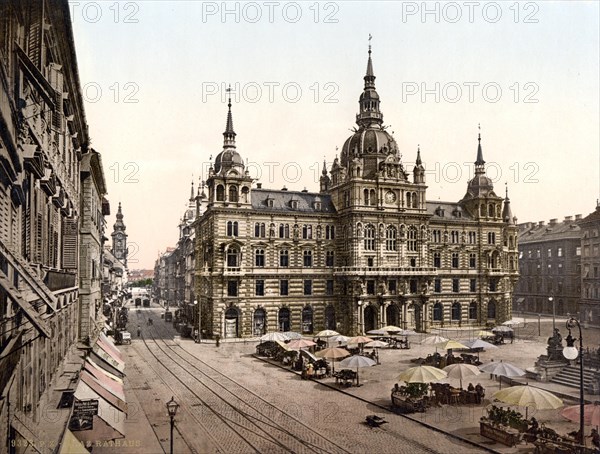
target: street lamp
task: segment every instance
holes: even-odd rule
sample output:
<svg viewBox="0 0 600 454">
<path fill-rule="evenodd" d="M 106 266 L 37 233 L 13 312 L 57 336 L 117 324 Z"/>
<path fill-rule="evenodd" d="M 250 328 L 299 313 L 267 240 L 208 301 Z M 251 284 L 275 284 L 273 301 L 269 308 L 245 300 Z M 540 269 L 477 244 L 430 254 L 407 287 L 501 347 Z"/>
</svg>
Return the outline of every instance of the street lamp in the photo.
<svg viewBox="0 0 600 454">
<path fill-rule="evenodd" d="M 362 309 L 362 300 L 358 300 L 357 304 L 358 306 L 358 323 L 359 335 L 363 334 L 363 329 L 362 316 L 363 318 Z"/>
<path fill-rule="evenodd" d="M 553 325 L 553 333 L 556 327 L 555 324 L 555 300 L 551 295 L 548 299 L 550 303 L 551 304 L 552 304 Z"/>
<path fill-rule="evenodd" d="M 173 395 L 171 399 L 166 405 L 170 419 L 170 454 L 173 454 L 173 441 L 174 435 L 173 437 L 174 427 L 174 419 L 176 415 L 179 405 L 174 399 Z"/>
<path fill-rule="evenodd" d="M 580 363 L 580 403 L 579 401 L 580 409 L 580 418 L 579 439 L 578 441 L 583 447 L 584 443 L 584 385 L 583 362 L 583 346 L 581 326 L 579 321 L 576 318 L 572 317 L 566 321 L 566 327 L 568 330 L 568 335 L 565 340 L 568 345 L 563 350 L 564 357 L 569 360 L 573 360 L 579 357 Z M 576 339 L 571 336 L 571 329 L 575 328 L 576 326 L 579 331 L 579 352 L 574 345 Z"/>
</svg>

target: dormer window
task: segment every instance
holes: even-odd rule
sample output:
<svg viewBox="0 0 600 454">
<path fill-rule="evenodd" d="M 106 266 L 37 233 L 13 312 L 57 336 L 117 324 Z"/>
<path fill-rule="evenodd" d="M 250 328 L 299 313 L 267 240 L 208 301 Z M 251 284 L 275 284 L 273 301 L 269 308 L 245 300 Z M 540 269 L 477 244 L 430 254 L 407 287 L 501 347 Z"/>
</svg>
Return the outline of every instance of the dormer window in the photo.
<svg viewBox="0 0 600 454">
<path fill-rule="evenodd" d="M 269 196 L 266 200 L 266 204 L 268 206 L 266 207 L 273 208 L 274 204 L 274 200 L 273 198 Z"/>
<path fill-rule="evenodd" d="M 315 201 L 314 204 L 314 209 L 318 211 L 320 211 L 322 208 L 321 202 L 319 201 Z"/>
<path fill-rule="evenodd" d="M 440 206 L 438 206 L 435 211 L 435 214 L 440 217 L 444 217 L 444 209 Z"/>
<path fill-rule="evenodd" d="M 298 209 L 299 205 L 299 201 L 295 199 L 292 199 L 290 202 L 290 207 L 293 209 Z"/>
</svg>

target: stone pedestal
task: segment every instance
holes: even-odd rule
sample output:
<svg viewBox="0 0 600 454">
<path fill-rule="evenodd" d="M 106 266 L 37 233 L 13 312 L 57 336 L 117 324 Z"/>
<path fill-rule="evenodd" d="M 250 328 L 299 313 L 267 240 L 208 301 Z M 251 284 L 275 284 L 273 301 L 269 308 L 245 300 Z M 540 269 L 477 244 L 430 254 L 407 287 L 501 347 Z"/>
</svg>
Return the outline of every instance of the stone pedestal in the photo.
<svg viewBox="0 0 600 454">
<path fill-rule="evenodd" d="M 547 355 L 541 355 L 535 363 L 535 368 L 527 370 L 527 376 L 540 381 L 548 382 L 561 371 L 561 370 L 570 363 L 564 357 L 560 359 L 554 356 L 551 360 Z"/>
</svg>

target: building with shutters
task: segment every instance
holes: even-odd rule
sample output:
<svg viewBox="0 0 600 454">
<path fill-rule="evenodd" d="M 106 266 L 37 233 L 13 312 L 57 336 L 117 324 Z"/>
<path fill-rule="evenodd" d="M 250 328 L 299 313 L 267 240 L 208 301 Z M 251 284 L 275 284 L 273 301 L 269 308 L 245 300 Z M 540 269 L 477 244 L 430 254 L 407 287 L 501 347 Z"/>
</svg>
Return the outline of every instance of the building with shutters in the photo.
<svg viewBox="0 0 600 454">
<path fill-rule="evenodd" d="M 211 165 L 206 182 L 207 195 L 196 195 L 195 245 L 196 249 L 195 273 L 200 329 L 208 335 L 227 337 L 256 336 L 268 331 L 296 331 L 308 334 L 327 328 L 347 334 L 361 333 L 389 324 L 425 331 L 434 326 L 499 323 L 510 318 L 513 287 L 518 276 L 517 229 L 508 198 L 497 195 L 486 173 L 480 136 L 474 145 L 475 173 L 462 200 L 453 202 L 433 202 L 426 199 L 425 170 L 419 148 L 415 152 L 416 162 L 411 175 L 402 162 L 397 142 L 384 125 L 370 51 L 356 118 L 357 126 L 329 167 L 323 166 L 319 190 L 314 192 L 264 188 L 251 178 L 237 147 L 230 100 L 222 150 Z"/>
<path fill-rule="evenodd" d="M 88 147 L 89 138 L 79 80 L 68 1 L 60 0 L 0 1 L 0 452 L 23 452 L 34 443 L 38 452 L 51 452 L 59 443 L 72 408 L 58 406 L 62 391 L 72 389 L 77 382 L 83 352 L 89 350 L 98 335 L 102 239 L 104 231 L 103 215 L 107 213 L 106 191 L 100 155 Z M 48 409 L 52 409 L 52 418 L 48 418 Z"/>
<path fill-rule="evenodd" d="M 600 326 L 600 202 L 598 202 L 595 210 L 579 222 L 582 234 L 581 238 L 581 302 L 580 319 L 587 324 L 596 326 Z"/>
</svg>

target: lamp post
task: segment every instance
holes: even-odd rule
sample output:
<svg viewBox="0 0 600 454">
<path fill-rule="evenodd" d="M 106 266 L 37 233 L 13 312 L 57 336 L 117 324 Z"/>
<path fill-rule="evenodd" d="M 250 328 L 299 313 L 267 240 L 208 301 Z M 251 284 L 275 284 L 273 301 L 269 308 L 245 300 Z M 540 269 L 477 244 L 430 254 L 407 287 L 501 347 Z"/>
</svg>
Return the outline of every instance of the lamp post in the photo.
<svg viewBox="0 0 600 454">
<path fill-rule="evenodd" d="M 359 299 L 357 303 L 358 307 L 358 330 L 359 330 L 358 334 L 361 335 L 363 334 L 363 330 L 362 325 L 363 327 L 362 318 L 363 317 L 362 310 L 362 301 L 360 300 Z"/>
<path fill-rule="evenodd" d="M 174 428 L 174 420 L 179 404 L 175 401 L 173 395 L 171 399 L 166 405 L 170 419 L 170 454 L 173 454 L 173 442 L 174 434 L 173 436 Z"/>
<path fill-rule="evenodd" d="M 583 349 L 582 332 L 580 323 L 576 318 L 572 317 L 566 321 L 566 327 L 568 330 L 568 335 L 565 340 L 567 345 L 563 350 L 564 357 L 569 360 L 575 360 L 579 355 L 580 363 L 580 403 L 579 401 L 580 409 L 579 421 L 580 425 L 579 432 L 579 442 L 583 447 L 584 443 L 584 407 L 585 403 L 584 398 L 584 385 L 583 362 Z M 576 339 L 571 336 L 571 329 L 575 328 L 577 327 L 579 331 L 579 352 L 574 345 Z"/>
<path fill-rule="evenodd" d="M 548 299 L 551 304 L 552 304 L 553 328 L 553 333 L 555 332 L 554 330 L 556 329 L 555 320 L 555 300 L 551 295 Z"/>
</svg>

